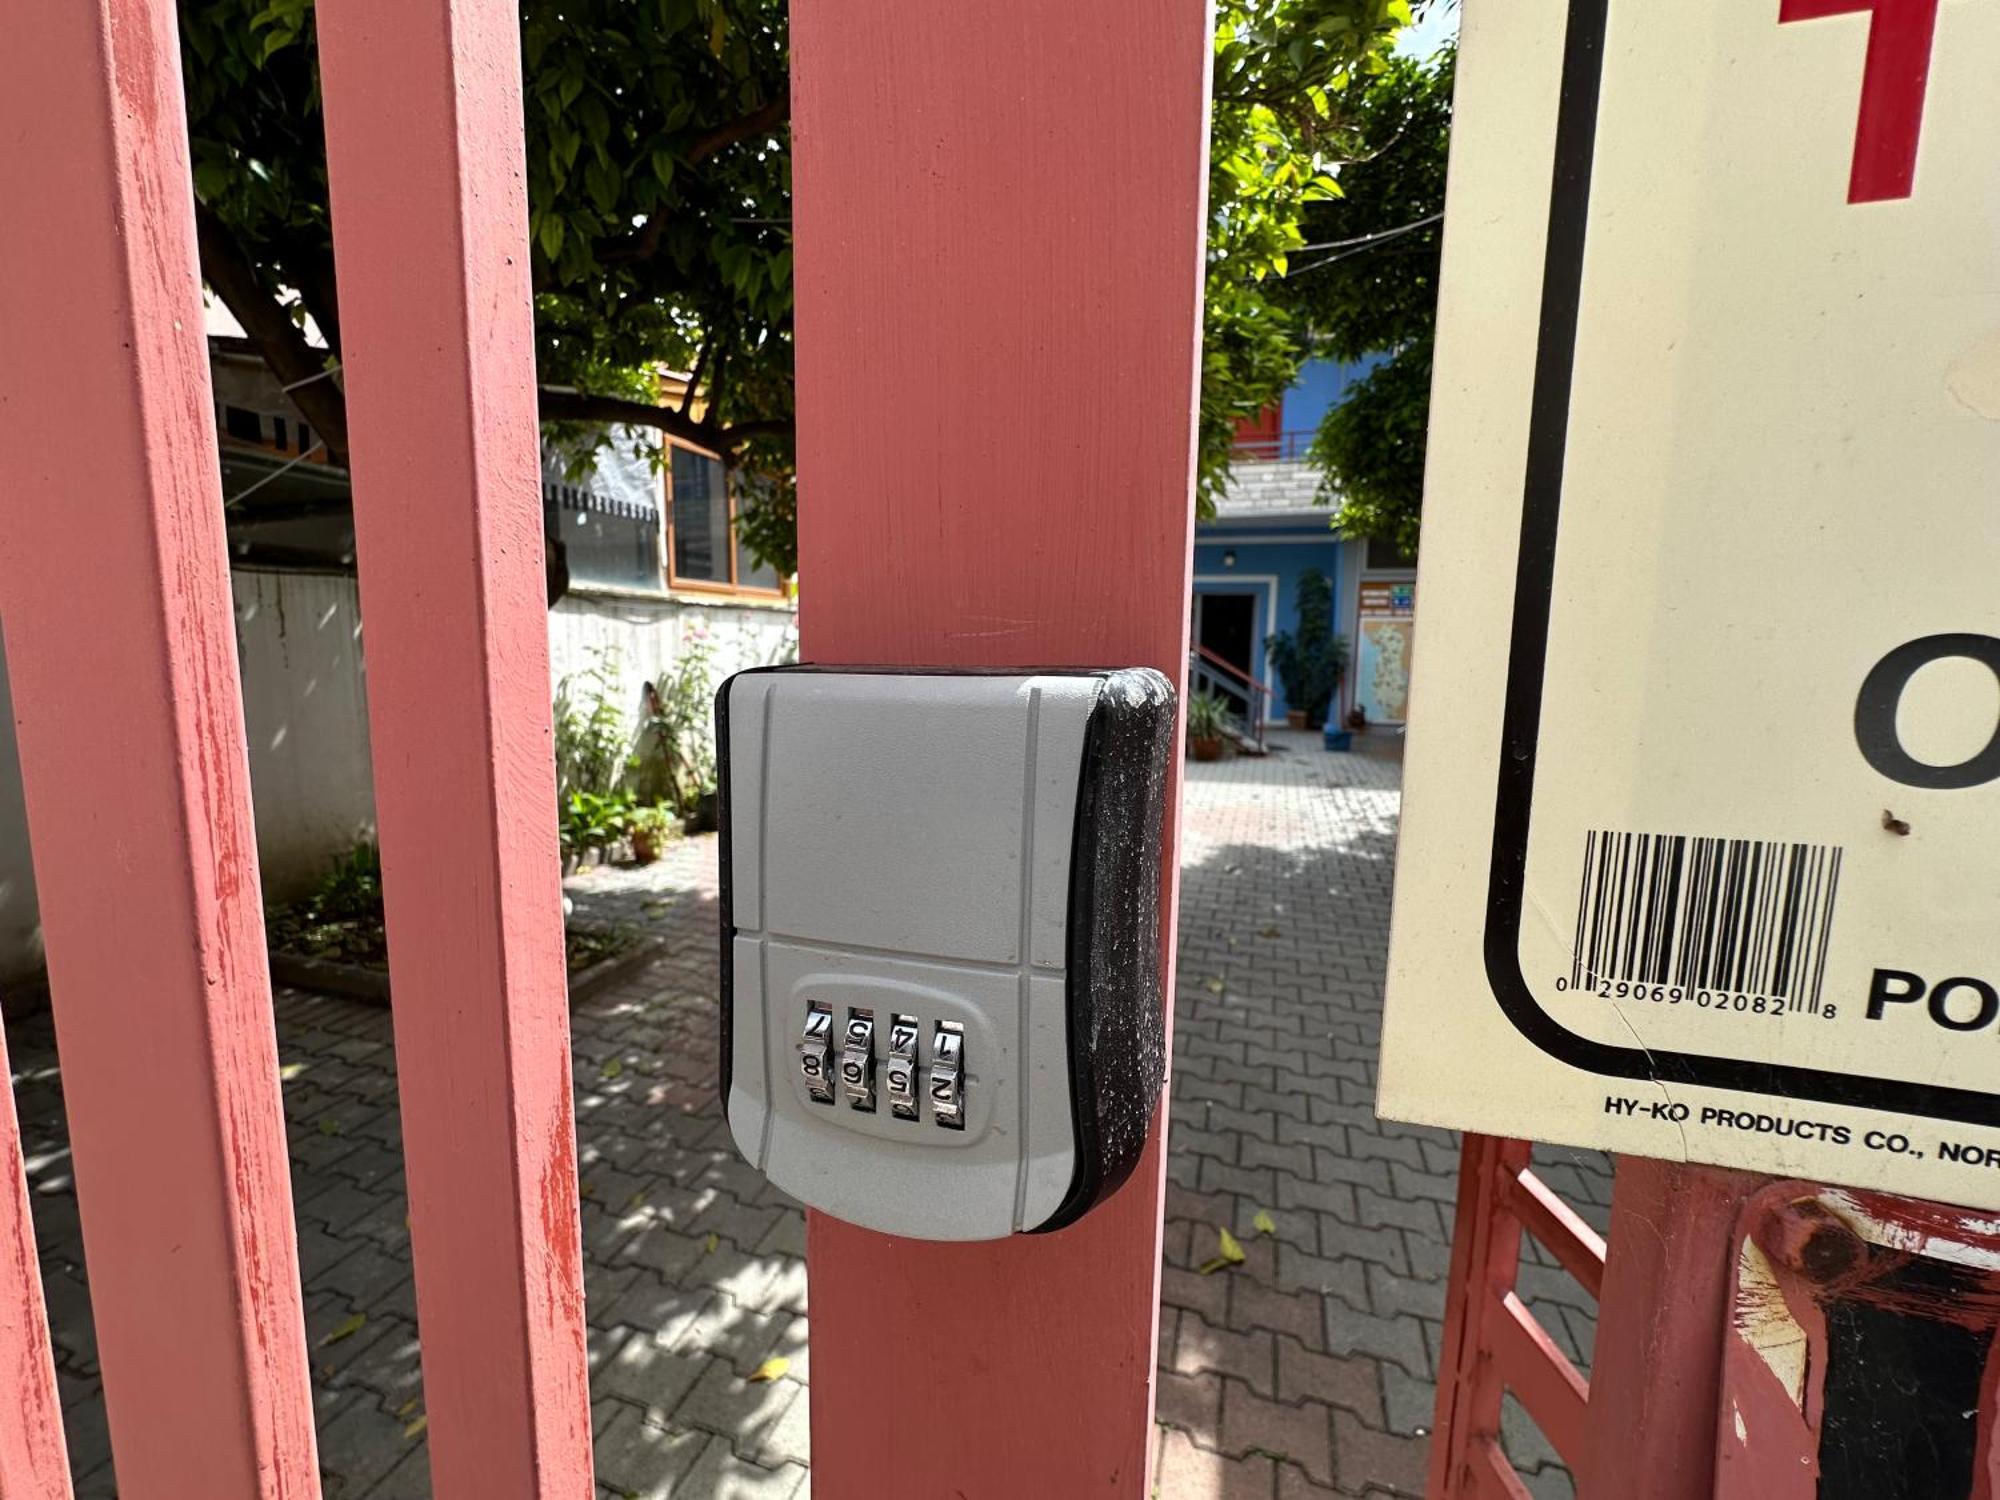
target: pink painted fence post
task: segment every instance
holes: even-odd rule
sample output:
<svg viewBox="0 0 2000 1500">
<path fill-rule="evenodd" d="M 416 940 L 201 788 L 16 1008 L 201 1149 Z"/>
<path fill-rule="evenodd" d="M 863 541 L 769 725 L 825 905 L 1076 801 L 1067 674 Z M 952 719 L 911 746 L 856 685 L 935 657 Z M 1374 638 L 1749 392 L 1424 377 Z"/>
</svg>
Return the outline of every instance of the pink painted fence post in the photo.
<svg viewBox="0 0 2000 1500">
<path fill-rule="evenodd" d="M 0 489 L 9 511 L 0 539 L 0 600 L 113 1453 L 124 1500 L 317 1495 L 310 1400 L 200 292 L 174 8 L 169 0 L 69 0 L 10 7 L 0 55 L 0 201 L 10 206 L 0 242 Z"/>
<path fill-rule="evenodd" d="M 1577 1468 L 1578 1494 L 1588 1500 L 1708 1500 L 1713 1493 L 1715 1424 L 1738 1206 L 1769 1179 L 1740 1171 L 1622 1156 L 1617 1162 L 1608 1257 L 1595 1341 L 1588 1453 Z"/>
<path fill-rule="evenodd" d="M 1203 0 L 1077 6 L 1070 0 L 796 0 L 793 13 L 803 659 L 819 663 L 1152 666 L 1184 679 L 1190 585 L 1192 447 L 1200 319 L 1210 28 Z M 1148 1484 L 1163 1172 L 1158 1130 L 1146 1159 L 1115 1199 L 1066 1232 L 970 1246 L 899 1241 L 814 1215 L 809 1232 L 814 1490 L 827 1497 L 1142 1497 Z M 1176 829 L 1167 829 L 1164 872 L 1171 960 Z"/>
<path fill-rule="evenodd" d="M 518 7 L 512 0 L 322 0 L 318 16 L 351 445 L 376 799 L 384 868 L 396 1041 L 434 1491 L 450 1500 L 585 1500 L 592 1492 L 580 1239 L 558 854 L 525 188 Z"/>
</svg>

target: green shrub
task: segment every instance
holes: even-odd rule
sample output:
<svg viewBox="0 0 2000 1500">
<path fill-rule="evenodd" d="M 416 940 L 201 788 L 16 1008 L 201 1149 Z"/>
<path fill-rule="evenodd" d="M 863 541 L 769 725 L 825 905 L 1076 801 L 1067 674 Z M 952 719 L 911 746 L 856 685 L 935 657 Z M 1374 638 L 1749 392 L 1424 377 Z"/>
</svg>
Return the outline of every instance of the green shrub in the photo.
<svg viewBox="0 0 2000 1500">
<path fill-rule="evenodd" d="M 1267 653 L 1283 685 L 1288 709 L 1304 711 L 1308 728 L 1323 726 L 1348 664 L 1348 642 L 1332 630 L 1333 602 L 1331 585 L 1318 569 L 1308 569 L 1300 575 L 1297 588 L 1297 625 L 1295 631 L 1276 633 L 1267 640 Z"/>
<path fill-rule="evenodd" d="M 620 781 L 627 766 L 629 740 L 623 712 L 618 705 L 619 685 L 618 655 L 614 649 L 592 652 L 589 665 L 579 673 L 564 677 L 557 687 L 553 709 L 558 801 L 565 809 L 572 793 L 602 796 L 611 793 Z"/>
<path fill-rule="evenodd" d="M 648 687 L 648 713 L 641 727 L 634 777 L 645 800 L 668 803 L 683 816 L 695 815 L 703 797 L 716 791 L 717 777 L 713 736 L 713 648 L 705 630 L 695 624 L 683 635 L 673 671 Z"/>
<path fill-rule="evenodd" d="M 1196 694 L 1189 700 L 1187 714 L 1187 731 L 1190 738 L 1203 739 L 1224 738 L 1228 731 L 1231 712 L 1227 701 L 1218 695 L 1204 691 Z"/>
<path fill-rule="evenodd" d="M 560 843 L 565 855 L 573 856 L 592 849 L 601 850 L 629 836 L 638 803 L 633 792 L 622 788 L 603 793 L 572 790 L 563 801 L 560 822 Z"/>
</svg>

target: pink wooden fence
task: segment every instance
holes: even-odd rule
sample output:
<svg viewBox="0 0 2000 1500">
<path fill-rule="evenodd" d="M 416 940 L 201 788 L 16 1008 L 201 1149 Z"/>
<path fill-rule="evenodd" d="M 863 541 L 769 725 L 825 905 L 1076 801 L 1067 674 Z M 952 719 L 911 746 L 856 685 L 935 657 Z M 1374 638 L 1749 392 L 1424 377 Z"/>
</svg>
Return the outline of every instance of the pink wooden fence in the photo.
<svg viewBox="0 0 2000 1500">
<path fill-rule="evenodd" d="M 0 243 L 0 488 L 10 507 L 0 551 L 0 595 L 115 1466 L 125 1497 L 313 1497 L 319 1490 L 197 265 L 174 7 L 170 0 L 79 0 L 12 10 L 0 56 L 0 193 L 11 207 Z M 352 424 L 376 782 L 397 1003 L 395 1015 L 435 1491 L 444 1496 L 588 1498 L 592 1487 L 551 743 L 516 10 L 512 0 L 327 0 L 318 8 Z M 14 1395 L 0 1430 L 0 1496 L 40 1499 L 69 1493 L 11 1105 L 0 1116 L 0 1378 Z"/>
<path fill-rule="evenodd" d="M 1131 0 L 1102 8 L 1061 0 L 795 0 L 793 15 L 803 655 L 834 663 L 1154 665 L 1178 683 L 1185 673 L 1190 582 L 1192 427 L 1198 349 L 1209 28 L 1200 0 Z M 815 1215 L 809 1231 L 815 1489 L 824 1496 L 1141 1497 L 1147 1493 L 1163 1167 L 1157 1131 L 1150 1153 L 1115 1199 L 1061 1234 L 970 1246 L 901 1242 Z M 1165 837 L 1170 898 L 1176 829 Z"/>
<path fill-rule="evenodd" d="M 307 1371 L 208 378 L 173 7 L 164 0 L 10 6 L 0 57 L 0 200 L 10 205 L 0 243 L 0 483 L 9 522 L 0 532 L 0 600 L 105 1392 L 123 1496 L 299 1496 L 317 1492 Z M 47 1392 L 24 1413 L 8 1412 L 0 1489 L 10 1497 L 67 1492 Z M 9 1270 L 7 1337 L 43 1339 L 39 1320 L 18 1310 L 33 1285 Z M 46 1342 L 9 1359 L 46 1370 Z M 18 1148 L 9 1129 L 7 1176 L 20 1178 Z"/>
<path fill-rule="evenodd" d="M 397 1056 L 434 1485 L 440 1496 L 589 1496 L 590 1432 L 555 798 L 516 4 L 508 0 L 324 0 L 318 11 L 368 676 L 372 752 L 390 942 Z"/>
</svg>

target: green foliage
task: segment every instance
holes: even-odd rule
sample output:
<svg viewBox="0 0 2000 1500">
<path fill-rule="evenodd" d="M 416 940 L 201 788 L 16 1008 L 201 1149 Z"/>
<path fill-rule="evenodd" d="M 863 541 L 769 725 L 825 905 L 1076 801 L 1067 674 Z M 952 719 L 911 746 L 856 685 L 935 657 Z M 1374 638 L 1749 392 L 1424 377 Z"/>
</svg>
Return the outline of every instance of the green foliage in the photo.
<svg viewBox="0 0 2000 1500">
<path fill-rule="evenodd" d="M 796 570 L 796 489 L 792 466 L 792 262 L 785 0 L 521 0 L 527 164 L 539 379 L 545 385 L 654 404 L 656 369 L 696 369 L 707 408 L 699 420 L 731 449 L 747 494 L 740 534 L 753 553 L 788 574 Z M 1410 17 L 1409 0 L 1221 0 L 1216 36 L 1199 457 L 1205 507 L 1226 477 L 1235 423 L 1279 398 L 1295 377 L 1312 323 L 1281 284 L 1294 252 L 1320 232 L 1314 213 L 1353 188 L 1369 81 L 1395 75 L 1389 48 Z M 313 0 L 182 0 L 182 33 L 197 194 L 300 323 L 310 315 L 339 355 L 340 339 L 333 280 Z M 595 422 L 562 421 L 549 433 L 572 463 L 583 464 L 602 435 Z"/>
<path fill-rule="evenodd" d="M 274 908 L 267 916 L 267 939 L 272 950 L 302 958 L 382 969 L 388 961 L 379 851 L 375 841 L 362 839 L 336 858 L 318 885 L 304 899 Z M 599 929 L 569 926 L 565 933 L 567 968 L 573 974 L 601 960 L 631 949 L 641 935 L 627 926 Z"/>
<path fill-rule="evenodd" d="M 1432 367 L 1432 340 L 1427 335 L 1406 345 L 1349 391 L 1346 400 L 1330 409 L 1313 441 L 1309 456 L 1322 469 L 1327 483 L 1341 497 L 1334 523 L 1351 536 L 1382 538 L 1414 556 L 1418 547 Z"/>
<path fill-rule="evenodd" d="M 623 714 L 617 703 L 620 687 L 617 651 L 608 648 L 591 653 L 588 666 L 581 673 L 565 676 L 557 686 L 553 709 L 558 798 L 565 808 L 574 793 L 602 796 L 614 790 L 627 767 L 629 742 Z"/>
<path fill-rule="evenodd" d="M 1227 700 L 1216 694 L 1205 691 L 1194 694 L 1187 702 L 1187 735 L 1194 739 L 1216 739 L 1226 735 L 1230 723 L 1231 713 Z"/>
<path fill-rule="evenodd" d="M 650 799 L 667 802 L 684 816 L 697 813 L 702 797 L 715 792 L 717 783 L 712 721 L 714 684 L 712 643 L 699 623 L 690 625 L 682 639 L 673 671 L 651 686 L 635 770 L 641 793 Z"/>
<path fill-rule="evenodd" d="M 1341 171 L 1342 198 L 1310 207 L 1304 221 L 1313 242 L 1328 246 L 1319 257 L 1300 256 L 1283 291 L 1288 306 L 1324 353 L 1347 362 L 1384 351 L 1389 355 L 1328 412 L 1310 454 L 1341 503 L 1334 522 L 1350 535 L 1385 538 L 1414 553 L 1418 535 L 1442 229 L 1433 219 L 1443 211 L 1455 52 L 1449 47 L 1427 63 L 1399 58 L 1354 101 L 1362 157 Z"/>
<path fill-rule="evenodd" d="M 1304 711 L 1309 728 L 1322 726 L 1348 663 L 1349 649 L 1346 639 L 1333 631 L 1333 593 L 1326 577 L 1316 568 L 1301 573 L 1297 587 L 1297 623 L 1295 631 L 1277 633 L 1267 639 L 1267 651 L 1283 685 L 1289 709 Z"/>
<path fill-rule="evenodd" d="M 737 535 L 758 559 L 775 568 L 781 577 L 794 578 L 797 572 L 797 495 L 796 472 L 789 455 L 762 440 L 750 444 L 748 462 L 732 476 L 737 495 Z"/>
<path fill-rule="evenodd" d="M 1294 379 L 1306 351 L 1303 326 L 1287 305 L 1280 285 L 1295 252 L 1307 243 L 1304 227 L 1309 206 L 1338 198 L 1344 189 L 1343 162 L 1358 153 L 1353 104 L 1370 79 L 1388 72 L 1394 37 L 1412 20 L 1408 0 L 1222 0 L 1217 24 L 1199 444 L 1200 491 L 1205 514 L 1227 478 L 1236 423 L 1278 400 Z"/>
<path fill-rule="evenodd" d="M 326 874 L 303 899 L 275 908 L 267 918 L 271 946 L 302 956 L 335 961 L 372 961 L 383 949 L 383 903 L 379 846 L 365 837 L 334 858 Z"/>
<path fill-rule="evenodd" d="M 653 404 L 655 369 L 700 370 L 706 424 L 720 433 L 751 422 L 782 461 L 789 453 L 792 401 L 787 6 L 779 0 L 521 0 L 531 261 L 540 383 Z M 182 0 L 181 27 L 196 194 L 245 253 L 273 298 L 284 288 L 296 322 L 311 314 L 336 356 L 341 351 L 333 273 L 313 0 Z M 602 429 L 593 424 L 562 423 L 552 434 L 566 451 L 588 450 Z"/>
<path fill-rule="evenodd" d="M 572 790 L 562 799 L 559 823 L 559 841 L 565 856 L 573 856 L 591 850 L 601 851 L 630 836 L 633 818 L 639 806 L 637 796 L 628 789 L 621 788 L 604 793 Z"/>
<path fill-rule="evenodd" d="M 301 904 L 310 919 L 335 921 L 380 911 L 382 902 L 382 888 L 379 846 L 374 840 L 362 838 L 333 860 L 327 872 Z"/>
<path fill-rule="evenodd" d="M 542 379 L 615 394 L 631 394 L 631 373 L 659 365 L 686 370 L 702 357 L 720 395 L 719 420 L 790 418 L 790 325 L 792 305 L 789 164 L 782 122 L 788 87 L 786 6 L 770 0 L 522 0 L 522 23 L 530 221 Z"/>
<path fill-rule="evenodd" d="M 675 825 L 672 813 L 667 807 L 657 804 L 636 806 L 627 819 L 628 831 L 634 835 L 643 835 L 652 839 L 663 839 L 674 831 Z"/>
<path fill-rule="evenodd" d="M 324 311 L 331 303 L 331 250 L 312 0 L 188 0 L 179 7 L 185 93 L 189 115 L 194 185 L 197 197 L 240 233 L 244 246 L 266 271 L 268 285 L 312 293 Z M 294 302 L 294 316 L 302 321 L 306 307 Z"/>
</svg>

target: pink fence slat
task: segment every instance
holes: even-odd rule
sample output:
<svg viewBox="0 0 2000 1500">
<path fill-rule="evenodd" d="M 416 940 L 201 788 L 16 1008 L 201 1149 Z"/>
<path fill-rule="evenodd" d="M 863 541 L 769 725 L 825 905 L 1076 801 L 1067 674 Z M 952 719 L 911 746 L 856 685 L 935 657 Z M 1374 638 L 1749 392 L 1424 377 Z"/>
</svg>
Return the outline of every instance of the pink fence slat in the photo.
<svg viewBox="0 0 2000 1500">
<path fill-rule="evenodd" d="M 1521 1222 L 1522 1226 L 1548 1249 L 1593 1298 L 1601 1295 L 1606 1253 L 1605 1240 L 1529 1168 L 1523 1167 L 1517 1172 L 1504 1172 L 1501 1181 L 1501 1205 Z"/>
<path fill-rule="evenodd" d="M 9 1074 L 4 1036 L 0 1036 L 0 1279 L 0 1391 L 11 1392 L 9 1416 L 0 1422 L 0 1498 L 28 1497 L 32 1500 L 69 1500 L 71 1490 L 59 1401 L 23 1163 L 20 1134 Z"/>
<path fill-rule="evenodd" d="M 584 1497 L 591 1493 L 590 1434 L 555 798 L 524 172 L 518 5 L 511 0 L 325 0 L 318 9 L 378 818 L 383 857 L 397 1052 L 434 1490 L 447 1497 Z"/>
<path fill-rule="evenodd" d="M 1714 1442 L 1737 1210 L 1768 1179 L 1739 1171 L 1627 1156 L 1616 1163 L 1608 1254 L 1594 1345 L 1587 1451 L 1572 1465 L 1583 1500 L 1713 1500 Z"/>
<path fill-rule="evenodd" d="M 1202 0 L 1079 5 L 1067 0 L 798 0 L 793 7 L 798 380 L 803 657 L 820 663 L 1153 665 L 1180 682 L 1186 664 L 1210 31 Z M 1147 1493 L 1163 1167 L 1157 1134 L 1147 1156 L 1118 1196 L 1068 1231 L 971 1246 L 905 1242 L 814 1215 L 809 1230 L 814 1490 L 827 1495 L 1139 1497 Z M 1167 828 L 1163 877 L 1171 956 L 1176 829 Z"/>
<path fill-rule="evenodd" d="M 1470 1463 L 1465 1474 L 1466 1500 L 1533 1500 L 1532 1494 L 1523 1482 L 1495 1436 L 1481 1435 L 1472 1445 Z M 1432 1491 L 1437 1500 L 1447 1500 L 1443 1493 Z"/>
<path fill-rule="evenodd" d="M 1510 1290 L 1488 1308 L 1486 1327 L 1494 1358 L 1504 1380 L 1565 1462 L 1576 1464 L 1583 1450 L 1588 1386 L 1580 1374 L 1516 1293 Z"/>
<path fill-rule="evenodd" d="M 1506 1380 L 1492 1344 L 1491 1325 L 1503 1299 L 1514 1286 L 1521 1254 L 1522 1225 L 1506 1207 L 1504 1185 L 1529 1168 L 1530 1142 L 1468 1133 L 1462 1143 L 1445 1320 L 1426 1494 L 1436 1500 L 1465 1500 L 1508 1491 L 1497 1477 L 1514 1479 L 1497 1444 Z"/>
<path fill-rule="evenodd" d="M 0 244 L 0 487 L 9 515 L 0 537 L 0 601 L 113 1454 L 123 1497 L 308 1497 L 317 1493 L 309 1390 L 205 345 L 172 0 L 74 0 L 9 8 L 0 58 L 0 201 L 10 205 Z"/>
</svg>

